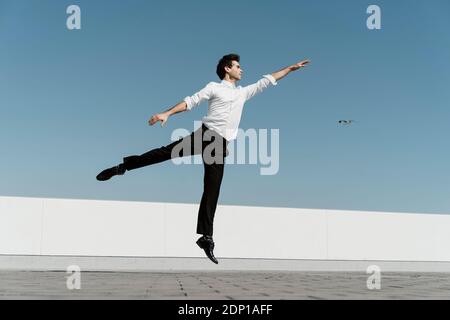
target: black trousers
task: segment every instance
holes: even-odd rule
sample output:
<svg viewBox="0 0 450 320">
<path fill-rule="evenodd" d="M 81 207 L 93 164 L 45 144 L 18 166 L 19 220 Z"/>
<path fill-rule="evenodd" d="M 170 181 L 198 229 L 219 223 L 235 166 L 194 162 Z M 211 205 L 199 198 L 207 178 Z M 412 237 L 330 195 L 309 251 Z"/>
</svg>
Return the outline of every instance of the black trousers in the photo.
<svg viewBox="0 0 450 320">
<path fill-rule="evenodd" d="M 198 213 L 197 228 L 197 233 L 205 235 L 213 236 L 213 225 L 214 217 L 218 201 L 224 170 L 225 158 L 228 154 L 227 146 L 228 141 L 214 131 L 209 129 L 203 124 L 201 128 L 193 132 L 189 135 L 165 146 L 151 150 L 141 155 L 137 155 L 125 157 L 123 163 L 127 170 L 132 170 L 159 163 L 175 158 L 202 154 L 204 169 L 204 181 L 203 193 Z"/>
</svg>

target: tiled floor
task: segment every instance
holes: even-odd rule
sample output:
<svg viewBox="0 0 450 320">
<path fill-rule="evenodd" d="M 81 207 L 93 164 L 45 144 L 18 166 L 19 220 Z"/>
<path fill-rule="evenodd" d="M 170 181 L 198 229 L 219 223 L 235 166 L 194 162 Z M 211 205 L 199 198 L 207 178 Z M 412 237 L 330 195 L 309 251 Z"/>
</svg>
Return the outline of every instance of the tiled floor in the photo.
<svg viewBox="0 0 450 320">
<path fill-rule="evenodd" d="M 177 299 L 225 299 L 229 300 L 240 299 L 276 300 L 283 299 L 295 300 L 300 299 L 450 299 L 450 273 L 387 273 L 381 275 L 381 290 L 368 290 L 367 285 L 368 274 L 359 273 L 329 272 L 197 272 L 82 272 L 80 276 L 81 290 L 71 290 L 67 289 L 67 272 L 34 272 L 0 271 L 0 299 L 162 299 L 166 300 Z"/>
</svg>

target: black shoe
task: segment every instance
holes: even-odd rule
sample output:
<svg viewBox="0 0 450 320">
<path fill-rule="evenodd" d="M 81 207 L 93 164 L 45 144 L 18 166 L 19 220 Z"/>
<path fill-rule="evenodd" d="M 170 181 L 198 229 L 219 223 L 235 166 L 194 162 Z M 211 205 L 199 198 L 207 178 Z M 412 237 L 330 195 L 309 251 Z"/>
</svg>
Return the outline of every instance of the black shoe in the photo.
<svg viewBox="0 0 450 320">
<path fill-rule="evenodd" d="M 99 174 L 97 175 L 96 179 L 99 181 L 104 181 L 108 180 L 112 177 L 116 175 L 123 175 L 126 171 L 126 170 L 123 165 L 124 164 L 120 164 L 120 165 L 109 168 L 103 171 Z"/>
<path fill-rule="evenodd" d="M 207 256 L 210 260 L 216 264 L 218 264 L 218 260 L 215 257 L 213 253 L 214 247 L 215 246 L 213 241 L 212 237 L 208 236 L 203 236 L 196 241 L 198 242 L 196 242 L 199 247 L 204 250 Z"/>
</svg>

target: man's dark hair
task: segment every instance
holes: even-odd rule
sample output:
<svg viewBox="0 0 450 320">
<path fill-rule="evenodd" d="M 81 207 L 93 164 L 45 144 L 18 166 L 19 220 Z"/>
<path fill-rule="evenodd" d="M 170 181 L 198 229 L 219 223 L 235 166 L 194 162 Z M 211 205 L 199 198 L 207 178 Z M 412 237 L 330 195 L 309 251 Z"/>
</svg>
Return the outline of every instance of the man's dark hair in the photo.
<svg viewBox="0 0 450 320">
<path fill-rule="evenodd" d="M 227 67 L 231 68 L 232 66 L 232 61 L 236 61 L 239 62 L 240 60 L 240 56 L 237 54 L 229 54 L 224 56 L 223 56 L 218 63 L 216 72 L 220 79 L 223 80 L 225 77 L 226 72 L 225 71 L 225 67 Z"/>
</svg>

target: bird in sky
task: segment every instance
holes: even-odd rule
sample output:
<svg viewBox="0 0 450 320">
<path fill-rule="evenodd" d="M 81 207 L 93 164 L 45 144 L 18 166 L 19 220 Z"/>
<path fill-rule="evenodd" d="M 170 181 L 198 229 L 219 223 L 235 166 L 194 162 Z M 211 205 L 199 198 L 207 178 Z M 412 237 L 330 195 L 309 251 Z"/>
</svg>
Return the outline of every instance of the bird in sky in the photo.
<svg viewBox="0 0 450 320">
<path fill-rule="evenodd" d="M 353 123 L 353 122 L 357 122 L 354 120 L 340 120 L 339 119 L 338 124 L 347 125 L 349 125 Z"/>
</svg>

